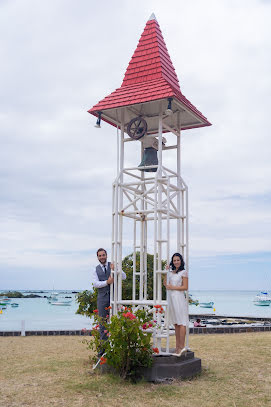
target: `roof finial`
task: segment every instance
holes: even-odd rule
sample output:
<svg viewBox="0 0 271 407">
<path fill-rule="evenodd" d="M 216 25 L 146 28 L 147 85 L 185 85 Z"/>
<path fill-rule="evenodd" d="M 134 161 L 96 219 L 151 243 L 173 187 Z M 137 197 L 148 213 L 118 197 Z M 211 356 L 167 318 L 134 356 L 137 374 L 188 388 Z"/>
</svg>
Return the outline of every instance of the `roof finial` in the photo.
<svg viewBox="0 0 271 407">
<path fill-rule="evenodd" d="M 154 13 L 152 13 L 148 21 L 152 20 L 156 20 L 157 21 L 156 17 Z"/>
</svg>

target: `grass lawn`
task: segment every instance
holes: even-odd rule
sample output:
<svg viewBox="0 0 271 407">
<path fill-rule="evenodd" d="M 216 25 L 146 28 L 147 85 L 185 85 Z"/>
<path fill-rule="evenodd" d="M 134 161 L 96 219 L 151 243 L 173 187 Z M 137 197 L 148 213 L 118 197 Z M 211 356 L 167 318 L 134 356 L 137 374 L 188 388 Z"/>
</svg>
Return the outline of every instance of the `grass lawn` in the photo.
<svg viewBox="0 0 271 407">
<path fill-rule="evenodd" d="M 80 406 L 94 407 L 98 406 L 123 407 L 151 406 L 218 407 L 271 407 L 271 333 L 266 331 L 261 333 L 251 333 L 215 335 L 190 335 L 190 345 L 196 356 L 202 359 L 203 370 L 201 375 L 193 379 L 184 381 L 176 380 L 169 384 L 154 384 L 142 382 L 136 385 L 125 382 L 114 376 L 102 375 L 98 372 L 93 373 L 89 359 L 90 352 L 82 342 L 83 338 L 70 336 L 60 337 L 4 337 L 0 339 L 1 349 L 0 364 L 0 407 L 28 406 L 43 407 L 63 406 L 67 407 Z"/>
</svg>

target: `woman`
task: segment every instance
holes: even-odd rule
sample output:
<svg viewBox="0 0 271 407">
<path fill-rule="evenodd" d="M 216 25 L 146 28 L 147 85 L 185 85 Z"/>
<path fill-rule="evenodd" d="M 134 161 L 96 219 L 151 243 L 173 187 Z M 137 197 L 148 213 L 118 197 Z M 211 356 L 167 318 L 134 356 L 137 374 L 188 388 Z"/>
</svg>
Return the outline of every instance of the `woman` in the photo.
<svg viewBox="0 0 271 407">
<path fill-rule="evenodd" d="M 189 320 L 187 304 L 184 293 L 188 288 L 188 277 L 187 273 L 184 268 L 185 264 L 182 255 L 176 252 L 172 257 L 170 264 L 170 268 L 166 266 L 167 271 L 170 269 L 169 276 L 167 283 L 167 276 L 165 276 L 164 281 L 164 285 L 167 289 L 168 307 L 169 324 L 174 324 L 175 328 L 176 344 L 176 351 L 175 355 L 180 356 L 186 352 L 185 343 L 186 330 L 186 326 Z"/>
</svg>

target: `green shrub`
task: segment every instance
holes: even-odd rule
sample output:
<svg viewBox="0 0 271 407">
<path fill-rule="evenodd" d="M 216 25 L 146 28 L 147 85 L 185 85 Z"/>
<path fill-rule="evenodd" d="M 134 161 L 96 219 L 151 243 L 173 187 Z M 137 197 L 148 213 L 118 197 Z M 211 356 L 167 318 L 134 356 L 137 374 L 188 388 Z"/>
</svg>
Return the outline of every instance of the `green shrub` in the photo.
<svg viewBox="0 0 271 407">
<path fill-rule="evenodd" d="M 93 340 L 88 342 L 88 347 L 98 353 L 102 348 L 104 351 L 104 356 L 101 360 L 101 364 L 107 363 L 110 366 L 123 378 L 135 381 L 141 377 L 140 372 L 142 368 L 151 367 L 153 360 L 153 352 L 158 352 L 158 350 L 152 348 L 151 340 L 152 336 L 152 330 L 155 325 L 153 318 L 153 311 L 146 309 L 139 309 L 132 313 L 130 308 L 123 307 L 116 315 L 112 316 L 110 322 L 102 320 L 98 315 L 98 311 L 95 309 L 93 315 L 95 323 L 94 327 L 92 331 Z M 99 327 L 99 323 L 102 323 L 108 335 L 108 340 L 103 342 L 100 338 Z"/>
</svg>

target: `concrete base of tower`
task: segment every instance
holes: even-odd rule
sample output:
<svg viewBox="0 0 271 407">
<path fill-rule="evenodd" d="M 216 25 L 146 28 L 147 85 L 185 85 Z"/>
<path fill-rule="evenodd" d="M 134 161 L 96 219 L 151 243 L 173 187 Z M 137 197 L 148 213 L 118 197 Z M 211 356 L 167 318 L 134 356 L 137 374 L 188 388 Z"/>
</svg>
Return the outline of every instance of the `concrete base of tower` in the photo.
<svg viewBox="0 0 271 407">
<path fill-rule="evenodd" d="M 155 382 L 161 382 L 176 378 L 183 379 L 192 377 L 201 373 L 201 359 L 194 357 L 194 352 L 189 351 L 184 355 L 180 356 L 180 357 L 172 355 L 158 355 L 154 356 L 154 360 L 152 368 L 144 368 L 141 372 L 143 376 L 146 381 Z"/>
<path fill-rule="evenodd" d="M 153 363 L 152 367 L 148 368 L 143 368 L 138 371 L 138 379 L 142 378 L 149 382 L 159 383 L 171 381 L 173 379 L 184 379 L 191 378 L 201 373 L 201 359 L 194 357 L 194 352 L 188 350 L 186 354 L 179 357 L 172 354 L 166 354 L 157 355 L 153 356 Z M 116 370 L 106 364 L 99 367 L 101 372 L 104 373 L 110 373 L 117 374 Z M 171 351 L 174 352 L 173 348 Z"/>
</svg>

